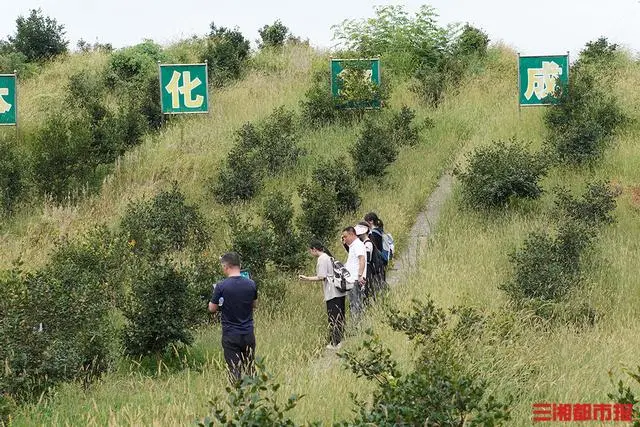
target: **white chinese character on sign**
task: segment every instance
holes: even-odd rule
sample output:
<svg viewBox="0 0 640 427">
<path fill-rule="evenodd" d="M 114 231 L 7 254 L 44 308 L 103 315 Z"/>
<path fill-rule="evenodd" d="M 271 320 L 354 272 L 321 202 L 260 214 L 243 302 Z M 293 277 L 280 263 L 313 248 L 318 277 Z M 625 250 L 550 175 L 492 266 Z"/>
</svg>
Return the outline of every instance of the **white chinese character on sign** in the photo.
<svg viewBox="0 0 640 427">
<path fill-rule="evenodd" d="M 203 83 L 201 81 L 197 76 L 194 80 L 191 80 L 190 72 L 186 71 L 182 72 L 174 71 L 170 81 L 165 88 L 171 95 L 172 99 L 172 108 L 177 109 L 180 107 L 180 94 L 184 95 L 184 105 L 188 108 L 197 108 L 201 107 L 204 101 L 204 97 L 201 95 L 192 96 L 192 91 Z M 182 74 L 183 80 L 183 85 L 179 87 L 179 81 Z"/>
<path fill-rule="evenodd" d="M 528 85 L 525 94 L 525 98 L 528 100 L 535 94 L 538 99 L 542 100 L 548 95 L 552 95 L 555 93 L 556 81 L 562 73 L 563 71 L 559 65 L 552 61 L 542 61 L 542 68 L 532 68 L 528 69 Z"/>
<path fill-rule="evenodd" d="M 0 88 L 0 114 L 6 113 L 7 112 L 12 108 L 12 104 L 9 104 L 4 98 L 4 96 L 8 96 L 9 94 L 9 89 L 7 88 Z"/>
</svg>

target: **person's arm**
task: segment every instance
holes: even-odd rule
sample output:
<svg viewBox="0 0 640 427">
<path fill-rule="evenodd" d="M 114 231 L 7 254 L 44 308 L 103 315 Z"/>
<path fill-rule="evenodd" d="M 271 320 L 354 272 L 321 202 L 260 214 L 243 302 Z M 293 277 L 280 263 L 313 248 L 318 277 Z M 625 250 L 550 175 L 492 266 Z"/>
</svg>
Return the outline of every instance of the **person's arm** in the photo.
<svg viewBox="0 0 640 427">
<path fill-rule="evenodd" d="M 219 310 L 219 302 L 220 298 L 222 295 L 222 286 L 223 285 L 219 284 L 218 285 L 214 285 L 213 294 L 212 292 L 212 297 L 208 305 L 208 308 L 209 312 L 214 313 Z"/>
<path fill-rule="evenodd" d="M 366 255 L 359 255 L 358 258 L 359 265 L 358 270 L 358 280 L 359 280 L 361 284 L 363 284 L 365 280 L 364 271 L 365 273 L 366 259 Z"/>
<path fill-rule="evenodd" d="M 299 275 L 299 279 L 306 281 L 322 281 L 326 278 L 315 275 L 317 276 L 309 276 Z"/>
</svg>

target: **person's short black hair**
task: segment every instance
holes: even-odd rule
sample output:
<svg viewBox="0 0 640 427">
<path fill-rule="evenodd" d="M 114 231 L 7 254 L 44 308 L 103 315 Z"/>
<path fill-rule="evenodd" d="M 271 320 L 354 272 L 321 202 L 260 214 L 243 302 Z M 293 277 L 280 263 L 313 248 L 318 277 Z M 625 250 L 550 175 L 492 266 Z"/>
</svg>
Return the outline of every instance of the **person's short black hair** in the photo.
<svg viewBox="0 0 640 427">
<path fill-rule="evenodd" d="M 240 267 L 241 265 L 240 255 L 236 252 L 227 252 L 220 257 L 220 262 L 229 266 L 231 266 Z"/>
<path fill-rule="evenodd" d="M 320 240 L 316 239 L 311 239 L 310 243 L 309 244 L 309 248 L 312 249 L 320 250 L 324 252 L 324 246 Z"/>
<path fill-rule="evenodd" d="M 355 235 L 356 233 L 355 228 L 352 226 L 348 226 L 343 229 L 342 232 L 346 232 L 351 233 Z"/>
</svg>

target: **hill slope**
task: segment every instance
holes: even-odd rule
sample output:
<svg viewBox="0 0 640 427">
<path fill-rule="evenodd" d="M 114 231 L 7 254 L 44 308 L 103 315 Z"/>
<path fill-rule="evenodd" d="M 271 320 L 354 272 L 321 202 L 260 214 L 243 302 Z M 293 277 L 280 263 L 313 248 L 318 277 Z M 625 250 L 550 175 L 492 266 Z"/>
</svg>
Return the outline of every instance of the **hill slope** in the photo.
<svg viewBox="0 0 640 427">
<path fill-rule="evenodd" d="M 234 130 L 242 123 L 265 115 L 278 105 L 296 106 L 308 84 L 313 52 L 301 50 L 285 53 L 288 65 L 282 71 L 267 75 L 255 72 L 237 84 L 213 95 L 211 115 L 186 120 L 182 144 L 179 126 L 170 127 L 124 157 L 99 194 L 75 206 L 59 208 L 45 204 L 42 212 L 21 216 L 2 240 L 4 266 L 20 253 L 35 266 L 44 260 L 52 238 L 66 232 L 76 233 L 102 218 L 113 224 L 130 200 L 149 194 L 175 180 L 214 224 L 222 224 L 223 208 L 211 200 L 204 183 L 229 150 Z M 633 266 L 640 236 L 635 205 L 628 191 L 619 201 L 618 224 L 606 230 L 600 242 L 601 262 L 593 267 L 592 284 L 585 296 L 604 315 L 596 327 L 577 333 L 568 325 L 543 334 L 513 322 L 514 336 L 494 346 L 478 345 L 478 370 L 499 396 L 515 395 L 514 425 L 529 425 L 532 402 L 601 402 L 610 390 L 606 370 L 637 362 L 640 291 Z M 544 135 L 541 109 L 517 112 L 514 53 L 505 48 L 493 48 L 483 73 L 468 78 L 436 111 L 423 108 L 403 84 L 394 89 L 391 105 L 407 104 L 417 109 L 419 119 L 433 118 L 435 127 L 421 131 L 422 142 L 416 147 L 402 151 L 382 184 L 367 183 L 362 191 L 363 203 L 359 214 L 375 209 L 403 246 L 412 236 L 405 235 L 440 175 L 473 147 L 514 136 L 540 144 Z M 188 423 L 208 412 L 208 399 L 224 396 L 225 379 L 217 326 L 200 332 L 189 357 L 196 367 L 171 374 L 159 365 L 157 375 L 139 373 L 134 367 L 122 366 L 84 392 L 79 385 L 63 385 L 52 399 L 22 409 L 15 425 L 54 424 L 139 424 L 172 425 Z M 540 203 L 520 206 L 512 213 L 489 218 L 461 209 L 457 191 L 446 204 L 435 236 L 423 250 L 420 265 L 391 293 L 391 305 L 401 309 L 409 309 L 411 299 L 431 295 L 440 306 L 470 305 L 498 311 L 506 305 L 506 299 L 497 286 L 509 272 L 506 253 L 519 244 L 529 231 L 545 225 L 547 208 L 553 203 L 549 194 Z M 323 353 L 325 315 L 319 288 L 291 281 L 287 300 L 278 313 L 256 313 L 257 352 L 267 358 L 268 368 L 282 384 L 282 397 L 295 392 L 307 395 L 293 412 L 297 421 L 320 420 L 325 423 L 348 418 L 354 406 L 347 397 L 349 391 L 364 395 L 372 386 L 345 371 L 337 358 Z M 626 190 L 639 185 L 637 143 L 640 127 L 633 123 L 618 139 L 601 166 L 593 171 L 553 171 L 543 184 L 546 189 L 565 182 L 577 187 L 590 175 L 617 180 Z M 303 134 L 302 145 L 309 151 L 296 170 L 271 179 L 267 185 L 292 192 L 319 158 L 345 153 L 358 134 L 356 128 L 336 125 Z M 402 362 L 410 361 L 412 354 L 410 342 L 384 325 L 385 312 L 373 309 L 362 327 L 373 326 Z M 629 62 L 619 78 L 619 89 L 628 115 L 638 118 L 637 95 L 626 87 L 640 76 L 638 65 Z M 223 225 L 214 236 L 214 251 L 225 248 Z M 347 348 L 359 343 L 361 332 L 352 331 Z M 254 209 L 259 200 L 246 208 Z"/>
</svg>

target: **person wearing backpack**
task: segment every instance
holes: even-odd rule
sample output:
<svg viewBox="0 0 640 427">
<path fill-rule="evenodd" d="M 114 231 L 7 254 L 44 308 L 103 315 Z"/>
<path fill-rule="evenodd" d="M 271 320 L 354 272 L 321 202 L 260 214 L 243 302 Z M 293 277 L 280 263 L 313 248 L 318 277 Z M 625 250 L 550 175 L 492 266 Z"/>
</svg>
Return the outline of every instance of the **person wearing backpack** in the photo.
<svg viewBox="0 0 640 427">
<path fill-rule="evenodd" d="M 363 221 L 356 225 L 354 228 L 359 239 L 364 243 L 366 251 L 367 259 L 365 294 L 365 303 L 375 299 L 380 289 L 381 289 L 384 278 L 384 264 L 382 256 L 379 250 L 374 245 L 370 239 L 369 234 L 369 225 Z"/>
<path fill-rule="evenodd" d="M 312 256 L 317 257 L 316 272 L 316 276 L 310 276 L 300 275 L 299 278 L 304 281 L 322 281 L 324 298 L 326 305 L 330 334 L 330 341 L 326 348 L 332 350 L 336 350 L 340 348 L 344 334 L 345 312 L 345 300 L 346 292 L 342 292 L 336 287 L 331 278 L 335 276 L 334 271 L 334 261 L 330 253 L 322 244 L 319 240 L 315 239 L 310 242 L 309 249 Z"/>
<path fill-rule="evenodd" d="M 383 279 L 383 284 L 386 283 L 386 268 L 389 262 L 393 259 L 394 251 L 394 241 L 392 236 L 384 231 L 384 225 L 382 221 L 375 212 L 369 212 L 364 217 L 364 221 L 368 223 L 371 226 L 370 237 L 374 245 L 381 253 L 385 267 Z"/>
</svg>

